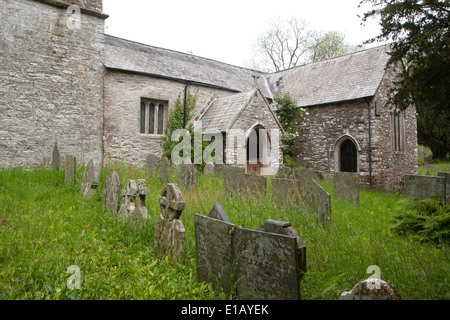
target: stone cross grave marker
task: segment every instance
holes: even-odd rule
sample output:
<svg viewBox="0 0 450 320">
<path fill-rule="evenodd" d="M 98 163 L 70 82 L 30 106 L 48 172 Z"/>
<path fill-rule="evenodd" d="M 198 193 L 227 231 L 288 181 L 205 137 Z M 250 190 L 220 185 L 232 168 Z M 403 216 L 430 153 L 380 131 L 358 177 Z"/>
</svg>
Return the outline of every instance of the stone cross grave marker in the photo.
<svg viewBox="0 0 450 320">
<path fill-rule="evenodd" d="M 59 171 L 60 165 L 60 155 L 59 150 L 57 145 L 55 144 L 53 148 L 52 159 L 52 169 L 56 171 Z"/>
<path fill-rule="evenodd" d="M 165 157 L 161 159 L 160 168 L 160 178 L 161 182 L 166 183 L 170 183 L 171 175 L 171 165 L 169 160 Z"/>
<path fill-rule="evenodd" d="M 433 197 L 437 197 L 440 201 L 446 201 L 446 178 L 442 177 L 423 176 L 417 175 L 405 175 L 405 197 L 408 198 L 409 197 L 421 199 L 425 199 Z"/>
<path fill-rule="evenodd" d="M 229 219 L 217 219 L 195 214 L 195 233 L 198 282 L 205 282 L 212 283 L 215 288 L 222 287 L 227 294 L 234 293 L 241 299 L 256 300 L 300 300 L 300 288 L 299 283 L 301 276 L 306 270 L 306 248 L 297 234 L 288 223 L 269 220 L 258 230 L 251 230 L 236 226 L 224 220 Z"/>
<path fill-rule="evenodd" d="M 65 183 L 68 184 L 75 186 L 76 182 L 76 159 L 75 157 L 70 155 L 66 155 L 65 158 L 65 163 L 66 161 L 65 168 Z"/>
<path fill-rule="evenodd" d="M 94 160 L 90 160 L 85 169 L 82 180 L 82 184 L 80 193 L 84 195 L 85 196 L 90 196 L 92 193 L 92 189 L 96 189 L 97 188 L 99 183 L 100 169 Z"/>
<path fill-rule="evenodd" d="M 185 208 L 185 203 L 183 200 L 181 191 L 176 184 L 167 184 L 163 190 L 159 198 L 159 202 L 161 210 L 161 214 L 156 221 L 154 237 L 155 246 L 158 256 L 168 256 L 172 264 L 182 261 L 185 243 L 185 238 L 186 234 L 184 226 L 180 218 L 182 213 Z"/>
<path fill-rule="evenodd" d="M 333 180 L 334 192 L 334 196 L 336 200 L 345 201 L 350 203 L 354 205 L 359 205 L 359 173 L 341 172 L 335 172 Z"/>
<path fill-rule="evenodd" d="M 119 210 L 118 216 L 123 219 L 129 219 L 132 226 L 139 223 L 145 223 L 149 218 L 148 212 L 146 208 L 145 199 L 149 192 L 148 188 L 146 186 L 146 179 L 141 179 L 136 181 L 134 180 L 128 180 L 125 187 L 122 191 L 122 204 Z"/>
<path fill-rule="evenodd" d="M 178 185 L 183 189 L 188 189 L 197 190 L 198 178 L 198 173 L 196 168 L 194 164 L 180 164 L 179 166 L 178 177 Z"/>
<path fill-rule="evenodd" d="M 160 164 L 161 160 L 161 158 L 155 155 L 151 154 L 147 156 L 146 161 L 146 168 L 148 173 L 150 177 L 155 177 L 157 176 L 158 168 Z"/>
<path fill-rule="evenodd" d="M 121 195 L 120 184 L 120 180 L 117 172 L 114 171 L 110 173 L 105 181 L 104 186 L 103 199 L 104 205 L 112 215 L 118 215 L 120 197 Z"/>
</svg>

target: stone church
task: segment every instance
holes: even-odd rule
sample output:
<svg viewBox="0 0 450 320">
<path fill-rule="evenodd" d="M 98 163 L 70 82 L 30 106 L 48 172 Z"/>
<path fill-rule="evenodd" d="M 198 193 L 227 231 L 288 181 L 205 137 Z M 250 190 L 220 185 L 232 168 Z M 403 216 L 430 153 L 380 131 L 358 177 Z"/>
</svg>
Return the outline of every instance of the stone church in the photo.
<svg viewBox="0 0 450 320">
<path fill-rule="evenodd" d="M 415 106 L 401 112 L 387 104 L 387 95 L 402 64 L 386 69 L 388 46 L 383 46 L 270 74 L 263 73 L 192 55 L 134 42 L 104 34 L 104 23 L 108 16 L 102 12 L 102 0 L 0 0 L 0 163 L 0 167 L 38 167 L 47 161 L 55 143 L 63 155 L 75 155 L 80 163 L 94 159 L 100 162 L 121 161 L 142 166 L 148 154 L 162 154 L 161 138 L 165 131 L 169 114 L 178 97 L 182 99 L 187 90 L 198 95 L 192 123 L 201 121 L 204 133 L 223 135 L 225 161 L 235 161 L 238 151 L 243 151 L 247 158 L 243 165 L 250 171 L 253 164 L 249 159 L 248 145 L 252 135 L 269 132 L 266 144 L 258 147 L 266 149 L 281 142 L 279 136 L 270 136 L 271 130 L 282 130 L 272 103 L 275 93 L 290 93 L 301 108 L 307 108 L 310 114 L 300 129 L 295 146 L 297 159 L 315 170 L 331 174 L 336 171 L 359 172 L 362 183 L 389 189 L 394 189 L 406 174 L 417 174 L 417 130 Z M 243 130 L 243 138 L 231 140 L 228 132 L 236 128 Z"/>
</svg>

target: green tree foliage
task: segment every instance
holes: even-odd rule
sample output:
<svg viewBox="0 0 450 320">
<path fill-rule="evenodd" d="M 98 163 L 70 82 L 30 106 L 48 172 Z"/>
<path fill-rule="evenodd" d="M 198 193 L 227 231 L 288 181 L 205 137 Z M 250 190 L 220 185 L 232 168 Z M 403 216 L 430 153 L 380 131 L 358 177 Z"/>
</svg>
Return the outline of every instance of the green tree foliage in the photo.
<svg viewBox="0 0 450 320">
<path fill-rule="evenodd" d="M 414 103 L 418 110 L 418 128 L 419 142 L 430 147 L 435 157 L 443 159 L 450 151 L 450 113 L 450 29 L 450 2 L 446 0 L 364 0 L 360 3 L 372 3 L 373 10 L 364 14 L 363 22 L 370 18 L 379 18 L 382 30 L 380 35 L 367 42 L 384 41 L 392 41 L 389 65 L 394 65 L 402 61 L 405 67 L 396 83 L 398 88 L 391 92 L 390 103 L 404 110 Z"/>
<path fill-rule="evenodd" d="M 274 100 L 276 104 L 276 113 L 279 121 L 283 128 L 284 132 L 282 135 L 282 144 L 281 149 L 283 153 L 284 161 L 284 166 L 297 166 L 299 165 L 295 158 L 295 153 L 294 144 L 295 140 L 298 136 L 298 130 L 304 119 L 308 114 L 307 109 L 299 108 L 295 100 L 291 97 L 289 93 L 284 94 L 279 94 L 274 97 Z"/>
<path fill-rule="evenodd" d="M 345 34 L 337 31 L 330 31 L 325 33 L 316 35 L 314 42 L 310 48 L 311 53 L 310 58 L 311 62 L 317 62 L 323 60 L 329 59 L 347 54 L 358 50 L 358 46 L 353 46 L 346 42 L 345 38 Z"/>
</svg>

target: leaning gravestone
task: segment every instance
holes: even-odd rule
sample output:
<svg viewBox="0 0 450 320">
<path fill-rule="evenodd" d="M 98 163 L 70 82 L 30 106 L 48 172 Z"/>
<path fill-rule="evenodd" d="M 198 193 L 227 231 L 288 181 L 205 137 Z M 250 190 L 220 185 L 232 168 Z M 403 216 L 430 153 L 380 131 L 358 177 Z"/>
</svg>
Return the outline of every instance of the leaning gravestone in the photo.
<svg viewBox="0 0 450 320">
<path fill-rule="evenodd" d="M 55 144 L 53 149 L 52 158 L 52 169 L 56 171 L 59 171 L 60 165 L 60 154 L 57 145 Z"/>
<path fill-rule="evenodd" d="M 81 191 L 79 192 L 85 196 L 90 196 L 92 193 L 92 189 L 96 189 L 98 187 L 99 181 L 100 170 L 94 160 L 90 160 L 87 166 L 83 175 L 82 182 Z"/>
<path fill-rule="evenodd" d="M 119 208 L 119 202 L 121 194 L 120 185 L 120 180 L 117 172 L 114 171 L 110 173 L 105 181 L 104 186 L 103 199 L 104 205 L 112 215 L 117 215 Z"/>
<path fill-rule="evenodd" d="M 198 178 L 198 173 L 196 168 L 194 164 L 183 164 L 183 163 L 179 165 L 178 176 L 178 186 L 184 189 L 188 189 L 197 190 Z"/>
<path fill-rule="evenodd" d="M 65 158 L 65 163 L 66 161 L 65 168 L 65 183 L 68 184 L 75 186 L 76 182 L 76 159 L 74 156 L 66 155 Z"/>
<path fill-rule="evenodd" d="M 245 168 L 241 167 L 237 167 L 229 165 L 228 165 L 223 168 L 223 184 L 224 188 L 227 193 L 234 192 L 238 192 L 242 189 L 241 188 L 243 181 L 243 176 L 245 173 Z"/>
<path fill-rule="evenodd" d="M 306 249 L 294 230 L 286 223 L 268 220 L 259 230 L 245 229 L 224 221 L 195 214 L 195 233 L 197 268 L 197 281 L 212 283 L 215 288 L 221 287 L 228 294 L 234 293 L 239 299 L 256 300 L 300 300 L 300 292 L 299 281 L 302 275 L 306 270 Z"/>
<path fill-rule="evenodd" d="M 185 208 L 185 203 L 183 200 L 181 191 L 176 184 L 167 184 L 163 190 L 159 198 L 159 202 L 161 210 L 161 214 L 156 221 L 154 237 L 155 246 L 158 256 L 168 256 L 172 264 L 175 264 L 183 258 L 186 234 L 184 226 L 180 218 L 182 212 Z"/>
<path fill-rule="evenodd" d="M 148 173 L 150 177 L 153 177 L 157 176 L 158 168 L 161 161 L 161 158 L 155 155 L 151 154 L 147 156 L 145 165 Z"/>
<path fill-rule="evenodd" d="M 334 196 L 336 200 L 349 202 L 354 205 L 359 205 L 359 173 L 343 172 L 335 172 L 333 180 L 334 192 Z"/>
<path fill-rule="evenodd" d="M 314 179 L 306 186 L 306 195 L 307 199 L 306 201 L 309 208 L 314 212 L 315 212 L 321 221 L 331 221 L 331 198 L 330 194 L 323 189 Z"/>
<path fill-rule="evenodd" d="M 351 291 L 342 293 L 340 300 L 402 300 L 400 294 L 388 283 L 380 279 L 369 278 L 359 282 Z"/>
<path fill-rule="evenodd" d="M 169 160 L 165 157 L 161 159 L 160 168 L 160 179 L 162 183 L 170 183 L 171 173 L 171 165 Z"/>
<path fill-rule="evenodd" d="M 207 163 L 204 168 L 204 175 L 207 176 L 214 176 L 215 172 L 214 171 L 215 168 L 213 163 Z"/>
<path fill-rule="evenodd" d="M 405 175 L 405 197 L 408 198 L 409 197 L 421 199 L 425 199 L 435 197 L 444 202 L 446 198 L 446 178 L 442 177 L 423 176 L 417 175 Z"/>
</svg>

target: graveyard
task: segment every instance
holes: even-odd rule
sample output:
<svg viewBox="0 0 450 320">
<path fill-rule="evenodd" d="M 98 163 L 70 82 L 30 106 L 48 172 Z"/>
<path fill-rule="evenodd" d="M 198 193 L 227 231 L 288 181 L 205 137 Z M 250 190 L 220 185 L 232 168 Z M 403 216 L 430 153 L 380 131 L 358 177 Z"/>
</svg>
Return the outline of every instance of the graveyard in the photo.
<svg viewBox="0 0 450 320">
<path fill-rule="evenodd" d="M 390 284 L 403 300 L 445 300 L 450 298 L 448 242 L 421 241 L 392 231 L 393 219 L 405 206 L 403 195 L 386 193 L 361 187 L 354 193 L 350 187 L 340 188 L 353 178 L 341 177 L 338 183 L 326 177 L 302 184 L 307 189 L 308 199 L 294 198 L 290 203 L 277 188 L 295 188 L 294 180 L 240 174 L 234 181 L 228 167 L 215 174 L 211 169 L 190 171 L 183 167 L 171 166 L 160 169 L 111 163 L 101 167 L 97 164 L 76 165 L 76 160 L 69 157 L 67 162 L 33 170 L 7 169 L 0 172 L 0 299 L 77 300 L 213 300 L 265 299 L 339 300 L 344 292 L 348 292 L 361 281 L 372 276 L 367 267 L 379 266 L 378 278 Z M 89 183 L 84 182 L 86 175 L 93 176 Z M 264 248 L 257 247 L 260 242 L 268 243 Z M 74 273 L 70 266 L 78 267 Z M 161 171 L 170 176 L 162 177 Z M 247 249 L 235 251 L 242 246 Z"/>
</svg>

